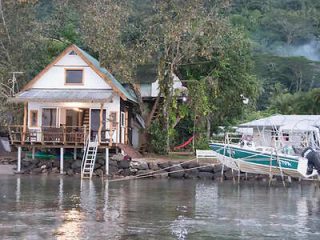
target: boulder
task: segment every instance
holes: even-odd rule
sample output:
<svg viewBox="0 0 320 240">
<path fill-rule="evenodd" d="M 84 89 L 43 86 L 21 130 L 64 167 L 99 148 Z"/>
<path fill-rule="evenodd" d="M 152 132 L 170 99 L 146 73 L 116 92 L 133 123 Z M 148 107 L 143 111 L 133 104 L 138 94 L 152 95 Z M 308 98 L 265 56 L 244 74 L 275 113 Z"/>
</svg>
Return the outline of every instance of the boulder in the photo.
<svg viewBox="0 0 320 240">
<path fill-rule="evenodd" d="M 138 171 L 139 170 L 135 168 L 131 168 L 131 166 L 129 169 L 131 173 L 131 175 L 136 175 L 136 174 Z"/>
<path fill-rule="evenodd" d="M 111 165 L 110 167 L 109 165 L 109 173 L 112 174 L 117 174 L 119 170 L 120 169 L 116 166 Z"/>
<path fill-rule="evenodd" d="M 96 163 L 97 163 L 101 165 L 105 165 L 105 162 L 106 160 L 102 158 L 98 158 L 96 159 Z"/>
<path fill-rule="evenodd" d="M 197 169 L 193 169 L 185 171 L 184 177 L 188 179 L 194 179 L 198 178 L 199 172 L 199 170 Z"/>
<path fill-rule="evenodd" d="M 148 164 L 146 163 L 148 162 L 142 161 L 131 161 L 130 163 L 130 167 L 134 169 L 143 170 L 148 170 L 149 168 Z"/>
<path fill-rule="evenodd" d="M 83 162 L 79 160 L 75 160 L 71 165 L 71 168 L 74 169 L 81 168 L 81 163 Z"/>
<path fill-rule="evenodd" d="M 172 165 L 171 162 L 167 161 L 165 162 L 158 162 L 157 164 L 161 170 L 162 169 L 167 168 L 171 166 Z M 166 170 L 169 171 L 169 169 Z"/>
<path fill-rule="evenodd" d="M 69 169 L 66 171 L 66 175 L 71 176 L 75 175 L 74 174 L 74 173 L 73 169 Z"/>
<path fill-rule="evenodd" d="M 160 170 L 160 168 L 157 163 L 153 162 L 149 162 L 148 165 L 149 169 L 153 170 L 154 171 Z"/>
<path fill-rule="evenodd" d="M 136 176 L 142 176 L 140 177 L 145 176 L 152 177 L 152 171 L 148 170 L 139 170 L 136 174 Z"/>
<path fill-rule="evenodd" d="M 60 160 L 59 160 L 56 159 L 52 161 L 52 167 L 60 167 Z"/>
<path fill-rule="evenodd" d="M 180 165 L 184 168 L 187 169 L 194 168 L 199 166 L 199 163 L 195 160 L 193 161 L 188 162 L 184 162 Z"/>
<path fill-rule="evenodd" d="M 118 162 L 115 160 L 110 159 L 109 162 L 109 168 L 110 166 L 114 166 L 118 167 Z"/>
<path fill-rule="evenodd" d="M 47 167 L 46 165 L 43 165 L 39 168 L 44 169 L 48 168 Z"/>
<path fill-rule="evenodd" d="M 124 156 L 123 155 L 119 153 L 120 154 L 116 154 L 111 157 L 112 160 L 120 161 L 124 160 Z"/>
<path fill-rule="evenodd" d="M 104 175 L 104 171 L 102 169 L 98 169 L 95 171 L 96 175 L 96 176 L 101 177 L 105 176 Z"/>
<path fill-rule="evenodd" d="M 101 164 L 97 163 L 95 163 L 94 168 L 94 170 L 96 170 L 100 168 L 101 168 Z"/>
<path fill-rule="evenodd" d="M 217 172 L 221 172 L 222 170 L 222 164 L 217 164 L 219 165 L 214 165 L 213 169 L 214 167 L 214 172 L 216 173 Z M 224 168 L 224 170 L 225 170 L 225 169 Z"/>
<path fill-rule="evenodd" d="M 210 180 L 208 179 L 213 179 L 214 177 L 213 173 L 209 172 L 199 172 L 198 177 L 201 179 Z"/>
<path fill-rule="evenodd" d="M 126 160 L 120 160 L 122 161 L 118 161 L 118 167 L 124 169 L 128 169 L 130 166 L 130 161 Z"/>
<path fill-rule="evenodd" d="M 52 169 L 52 173 L 59 173 L 59 169 L 57 167 L 53 167 Z"/>
<path fill-rule="evenodd" d="M 175 166 L 171 168 L 170 167 L 170 171 L 169 174 L 168 174 L 170 178 L 183 178 L 184 174 L 184 170 L 183 167 L 179 166 Z M 178 172 L 175 172 L 176 171 Z"/>
<path fill-rule="evenodd" d="M 43 169 L 39 168 L 36 168 L 32 169 L 31 173 L 32 171 L 32 174 L 37 174 L 41 173 Z"/>
<path fill-rule="evenodd" d="M 124 168 L 126 169 L 120 169 L 119 174 L 120 172 L 120 175 L 124 176 L 124 177 L 132 175 L 131 174 L 131 172 L 129 168 Z"/>
<path fill-rule="evenodd" d="M 200 168 L 199 169 L 200 172 L 208 172 L 213 173 L 214 171 L 214 167 L 211 165 L 208 165 L 204 166 Z"/>
<path fill-rule="evenodd" d="M 21 162 L 22 167 L 25 168 L 29 167 L 32 163 L 31 161 L 27 161 L 25 160 Z"/>
</svg>

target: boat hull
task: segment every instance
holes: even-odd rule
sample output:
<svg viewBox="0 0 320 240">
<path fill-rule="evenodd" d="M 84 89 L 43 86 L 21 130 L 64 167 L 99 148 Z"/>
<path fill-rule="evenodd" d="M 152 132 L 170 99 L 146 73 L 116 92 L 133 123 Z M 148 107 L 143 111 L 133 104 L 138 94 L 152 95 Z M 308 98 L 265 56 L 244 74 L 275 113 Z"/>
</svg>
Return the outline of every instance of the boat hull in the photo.
<svg viewBox="0 0 320 240">
<path fill-rule="evenodd" d="M 281 154 L 278 154 L 274 152 L 269 152 L 257 151 L 253 149 L 243 148 L 239 146 L 235 145 L 229 145 L 218 143 L 211 143 L 210 147 L 215 153 L 216 151 L 217 158 L 222 164 L 232 169 L 239 171 L 258 174 L 277 175 L 285 175 L 300 178 L 300 177 L 305 178 L 310 177 L 316 175 L 316 170 L 310 175 L 306 175 L 307 169 L 307 159 L 301 157 Z"/>
</svg>

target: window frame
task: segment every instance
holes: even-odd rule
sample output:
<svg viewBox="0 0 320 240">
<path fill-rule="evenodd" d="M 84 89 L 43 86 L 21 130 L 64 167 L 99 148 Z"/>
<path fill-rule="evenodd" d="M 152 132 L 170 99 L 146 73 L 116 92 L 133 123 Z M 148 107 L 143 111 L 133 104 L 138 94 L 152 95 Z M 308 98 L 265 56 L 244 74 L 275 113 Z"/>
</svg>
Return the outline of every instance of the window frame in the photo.
<svg viewBox="0 0 320 240">
<path fill-rule="evenodd" d="M 32 127 L 39 127 L 39 111 L 37 110 L 30 110 L 30 114 L 29 115 L 30 117 L 29 122 L 29 126 Z M 33 118 L 33 113 L 37 114 L 35 115 L 36 117 L 36 123 L 37 124 L 33 125 L 32 116 Z"/>
<path fill-rule="evenodd" d="M 67 85 L 84 85 L 84 69 L 82 68 L 66 68 L 64 69 L 65 73 L 65 79 L 64 84 Z M 67 71 L 82 71 L 82 73 L 81 82 L 77 83 L 68 83 L 67 80 Z"/>
</svg>

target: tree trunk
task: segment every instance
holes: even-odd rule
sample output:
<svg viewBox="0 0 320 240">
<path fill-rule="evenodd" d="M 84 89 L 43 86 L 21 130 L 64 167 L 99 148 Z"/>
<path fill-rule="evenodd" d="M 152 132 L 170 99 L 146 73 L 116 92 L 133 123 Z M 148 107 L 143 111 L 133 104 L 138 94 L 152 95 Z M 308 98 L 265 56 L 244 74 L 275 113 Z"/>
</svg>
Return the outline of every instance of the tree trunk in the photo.
<svg viewBox="0 0 320 240">
<path fill-rule="evenodd" d="M 210 115 L 208 115 L 206 119 L 207 121 L 207 133 L 206 134 L 207 140 L 209 140 L 211 135 L 211 126 Z"/>
</svg>

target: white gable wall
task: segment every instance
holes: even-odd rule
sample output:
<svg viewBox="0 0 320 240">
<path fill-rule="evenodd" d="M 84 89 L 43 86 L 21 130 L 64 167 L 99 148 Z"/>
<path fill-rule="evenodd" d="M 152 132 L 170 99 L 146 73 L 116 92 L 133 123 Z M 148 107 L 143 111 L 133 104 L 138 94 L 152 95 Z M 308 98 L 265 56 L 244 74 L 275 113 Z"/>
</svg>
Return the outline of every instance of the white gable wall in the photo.
<svg viewBox="0 0 320 240">
<path fill-rule="evenodd" d="M 53 66 L 36 81 L 30 88 L 38 88 L 71 89 L 111 89 L 110 85 L 107 84 L 104 79 L 103 79 L 97 74 L 95 72 L 90 66 L 77 55 L 72 55 L 66 54 Z M 83 84 L 65 84 L 65 69 L 83 69 Z"/>
</svg>

